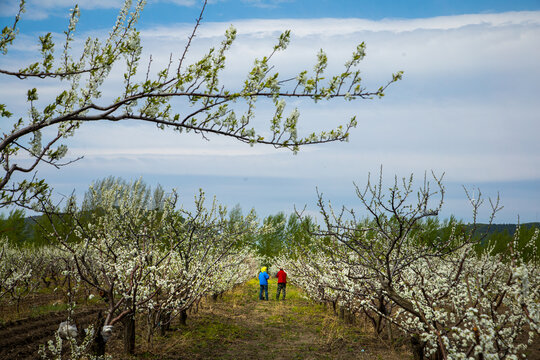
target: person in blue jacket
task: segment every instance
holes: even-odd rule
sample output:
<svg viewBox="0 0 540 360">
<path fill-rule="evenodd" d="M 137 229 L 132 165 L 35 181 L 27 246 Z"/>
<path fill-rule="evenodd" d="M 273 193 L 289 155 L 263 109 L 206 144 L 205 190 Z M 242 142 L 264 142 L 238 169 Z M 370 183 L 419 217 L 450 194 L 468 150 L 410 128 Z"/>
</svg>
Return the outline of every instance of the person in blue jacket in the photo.
<svg viewBox="0 0 540 360">
<path fill-rule="evenodd" d="M 268 282 L 269 276 L 267 272 L 266 273 L 267 268 L 266 267 L 262 267 L 258 277 L 259 277 L 260 288 L 259 299 L 260 300 L 264 300 L 263 297 L 263 290 L 265 293 L 265 300 L 269 301 L 268 300 Z"/>
</svg>

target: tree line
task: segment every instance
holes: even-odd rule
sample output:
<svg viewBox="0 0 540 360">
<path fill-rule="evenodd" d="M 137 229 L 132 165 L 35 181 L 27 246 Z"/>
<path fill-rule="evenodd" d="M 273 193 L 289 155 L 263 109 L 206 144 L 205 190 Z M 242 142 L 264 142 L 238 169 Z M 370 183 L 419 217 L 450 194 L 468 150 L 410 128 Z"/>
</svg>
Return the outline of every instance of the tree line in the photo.
<svg viewBox="0 0 540 360">
<path fill-rule="evenodd" d="M 315 220 L 311 217 L 300 218 L 294 213 L 288 215 L 284 212 L 279 212 L 273 215 L 269 215 L 259 221 L 261 225 L 269 225 L 273 230 L 250 240 L 249 245 L 261 256 L 273 260 L 289 248 L 301 243 L 309 243 L 312 239 L 310 232 L 315 224 Z M 43 230 L 49 228 L 49 220 L 46 215 L 27 216 L 24 209 L 16 208 L 7 213 L 0 213 L 0 234 L 15 246 L 28 247 L 43 246 L 48 244 L 49 240 L 45 235 Z M 493 255 L 504 252 L 508 245 L 514 241 L 514 237 L 517 236 L 518 251 L 525 257 L 529 255 L 525 246 L 535 234 L 536 229 L 540 228 L 540 223 L 533 222 L 520 224 L 488 224 L 480 223 L 476 224 L 476 236 L 482 237 L 482 241 L 475 245 L 477 253 L 486 248 L 490 248 Z M 447 238 L 453 227 L 460 227 L 464 231 L 472 226 L 453 217 L 442 219 L 437 217 L 427 219 L 421 223 L 424 229 L 429 234 L 428 239 Z M 229 215 L 231 219 L 242 217 L 242 208 L 237 205 L 229 210 Z M 93 210 L 88 210 L 88 216 L 92 218 Z M 368 220 L 366 226 L 374 226 Z M 156 190 L 163 191 L 159 186 Z M 520 230 L 516 236 L 516 229 Z M 59 223 L 58 219 L 54 220 Z"/>
</svg>

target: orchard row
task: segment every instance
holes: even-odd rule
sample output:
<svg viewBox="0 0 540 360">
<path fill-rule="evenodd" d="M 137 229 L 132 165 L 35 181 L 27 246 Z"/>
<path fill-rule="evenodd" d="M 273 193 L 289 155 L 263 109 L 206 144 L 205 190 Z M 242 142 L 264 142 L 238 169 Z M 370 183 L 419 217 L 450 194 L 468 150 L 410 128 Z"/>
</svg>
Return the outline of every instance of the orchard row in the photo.
<svg viewBox="0 0 540 360">
<path fill-rule="evenodd" d="M 319 205 L 324 218 L 324 225 L 313 230 L 317 233 L 313 241 L 292 247 L 282 256 L 280 263 L 288 272 L 292 281 L 306 290 L 310 297 L 319 302 L 332 303 L 335 310 L 343 312 L 352 318 L 363 317 L 373 324 L 375 331 L 392 343 L 408 342 L 416 359 L 510 359 L 527 358 L 527 347 L 540 336 L 540 263 L 538 255 L 538 228 L 525 243 L 519 242 L 520 232 L 518 228 L 512 241 L 507 243 L 505 251 L 495 250 L 497 244 L 486 241 L 485 235 L 477 234 L 475 223 L 467 226 L 451 220 L 442 227 L 434 227 L 427 218 L 438 213 L 444 200 L 444 188 L 438 180 L 436 191 L 431 190 L 428 183 L 417 192 L 413 190 L 411 181 L 395 182 L 388 192 L 381 191 L 381 181 L 377 184 L 368 183 L 365 189 L 357 189 L 358 198 L 371 215 L 371 219 L 356 220 L 355 212 L 343 208 L 338 212 L 320 198 Z M 468 194 L 475 218 L 483 202 L 480 196 L 474 198 Z M 492 220 L 499 207 L 497 201 L 491 203 Z"/>
</svg>

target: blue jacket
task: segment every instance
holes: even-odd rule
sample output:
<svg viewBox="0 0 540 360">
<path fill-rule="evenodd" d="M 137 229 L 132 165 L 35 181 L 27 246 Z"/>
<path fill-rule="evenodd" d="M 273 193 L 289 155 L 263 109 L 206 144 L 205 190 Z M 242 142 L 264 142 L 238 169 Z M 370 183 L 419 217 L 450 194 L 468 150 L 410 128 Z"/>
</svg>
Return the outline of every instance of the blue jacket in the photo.
<svg viewBox="0 0 540 360">
<path fill-rule="evenodd" d="M 260 272 L 259 275 L 259 279 L 260 285 L 268 285 L 268 283 L 269 275 L 265 272 Z"/>
</svg>

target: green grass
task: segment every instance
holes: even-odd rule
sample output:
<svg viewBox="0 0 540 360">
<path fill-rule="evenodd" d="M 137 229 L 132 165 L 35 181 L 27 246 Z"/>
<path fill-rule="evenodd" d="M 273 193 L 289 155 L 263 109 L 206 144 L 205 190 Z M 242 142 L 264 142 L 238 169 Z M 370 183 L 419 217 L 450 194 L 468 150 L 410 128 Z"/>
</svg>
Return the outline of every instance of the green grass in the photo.
<svg viewBox="0 0 540 360">
<path fill-rule="evenodd" d="M 332 309 L 308 300 L 304 292 L 293 285 L 287 284 L 287 301 L 276 301 L 277 278 L 269 281 L 269 302 L 258 300 L 259 284 L 257 279 L 253 279 L 239 286 L 214 301 L 209 298 L 202 302 L 198 313 L 189 316 L 186 327 L 176 323 L 164 337 L 155 337 L 151 349 L 142 347 L 136 358 L 169 359 L 235 359 L 262 358 L 299 359 L 375 359 L 382 354 L 385 360 L 408 359 L 400 354 L 396 356 L 371 335 L 363 333 L 360 326 L 345 323 L 333 314 Z M 133 359 L 133 357 L 120 356 L 119 359 Z M 366 358 L 361 352 L 365 350 L 368 354 Z"/>
<path fill-rule="evenodd" d="M 233 340 L 249 337 L 246 329 L 234 324 L 220 322 L 219 319 L 206 319 L 205 321 L 198 323 L 196 327 L 182 333 L 182 338 L 187 341 L 195 343 L 204 344 L 211 342 L 220 341 L 232 342 Z"/>
<path fill-rule="evenodd" d="M 30 313 L 30 317 L 35 317 L 46 314 L 51 312 L 64 311 L 68 309 L 68 305 L 64 303 L 54 303 L 52 304 L 42 305 L 32 308 Z"/>
</svg>

